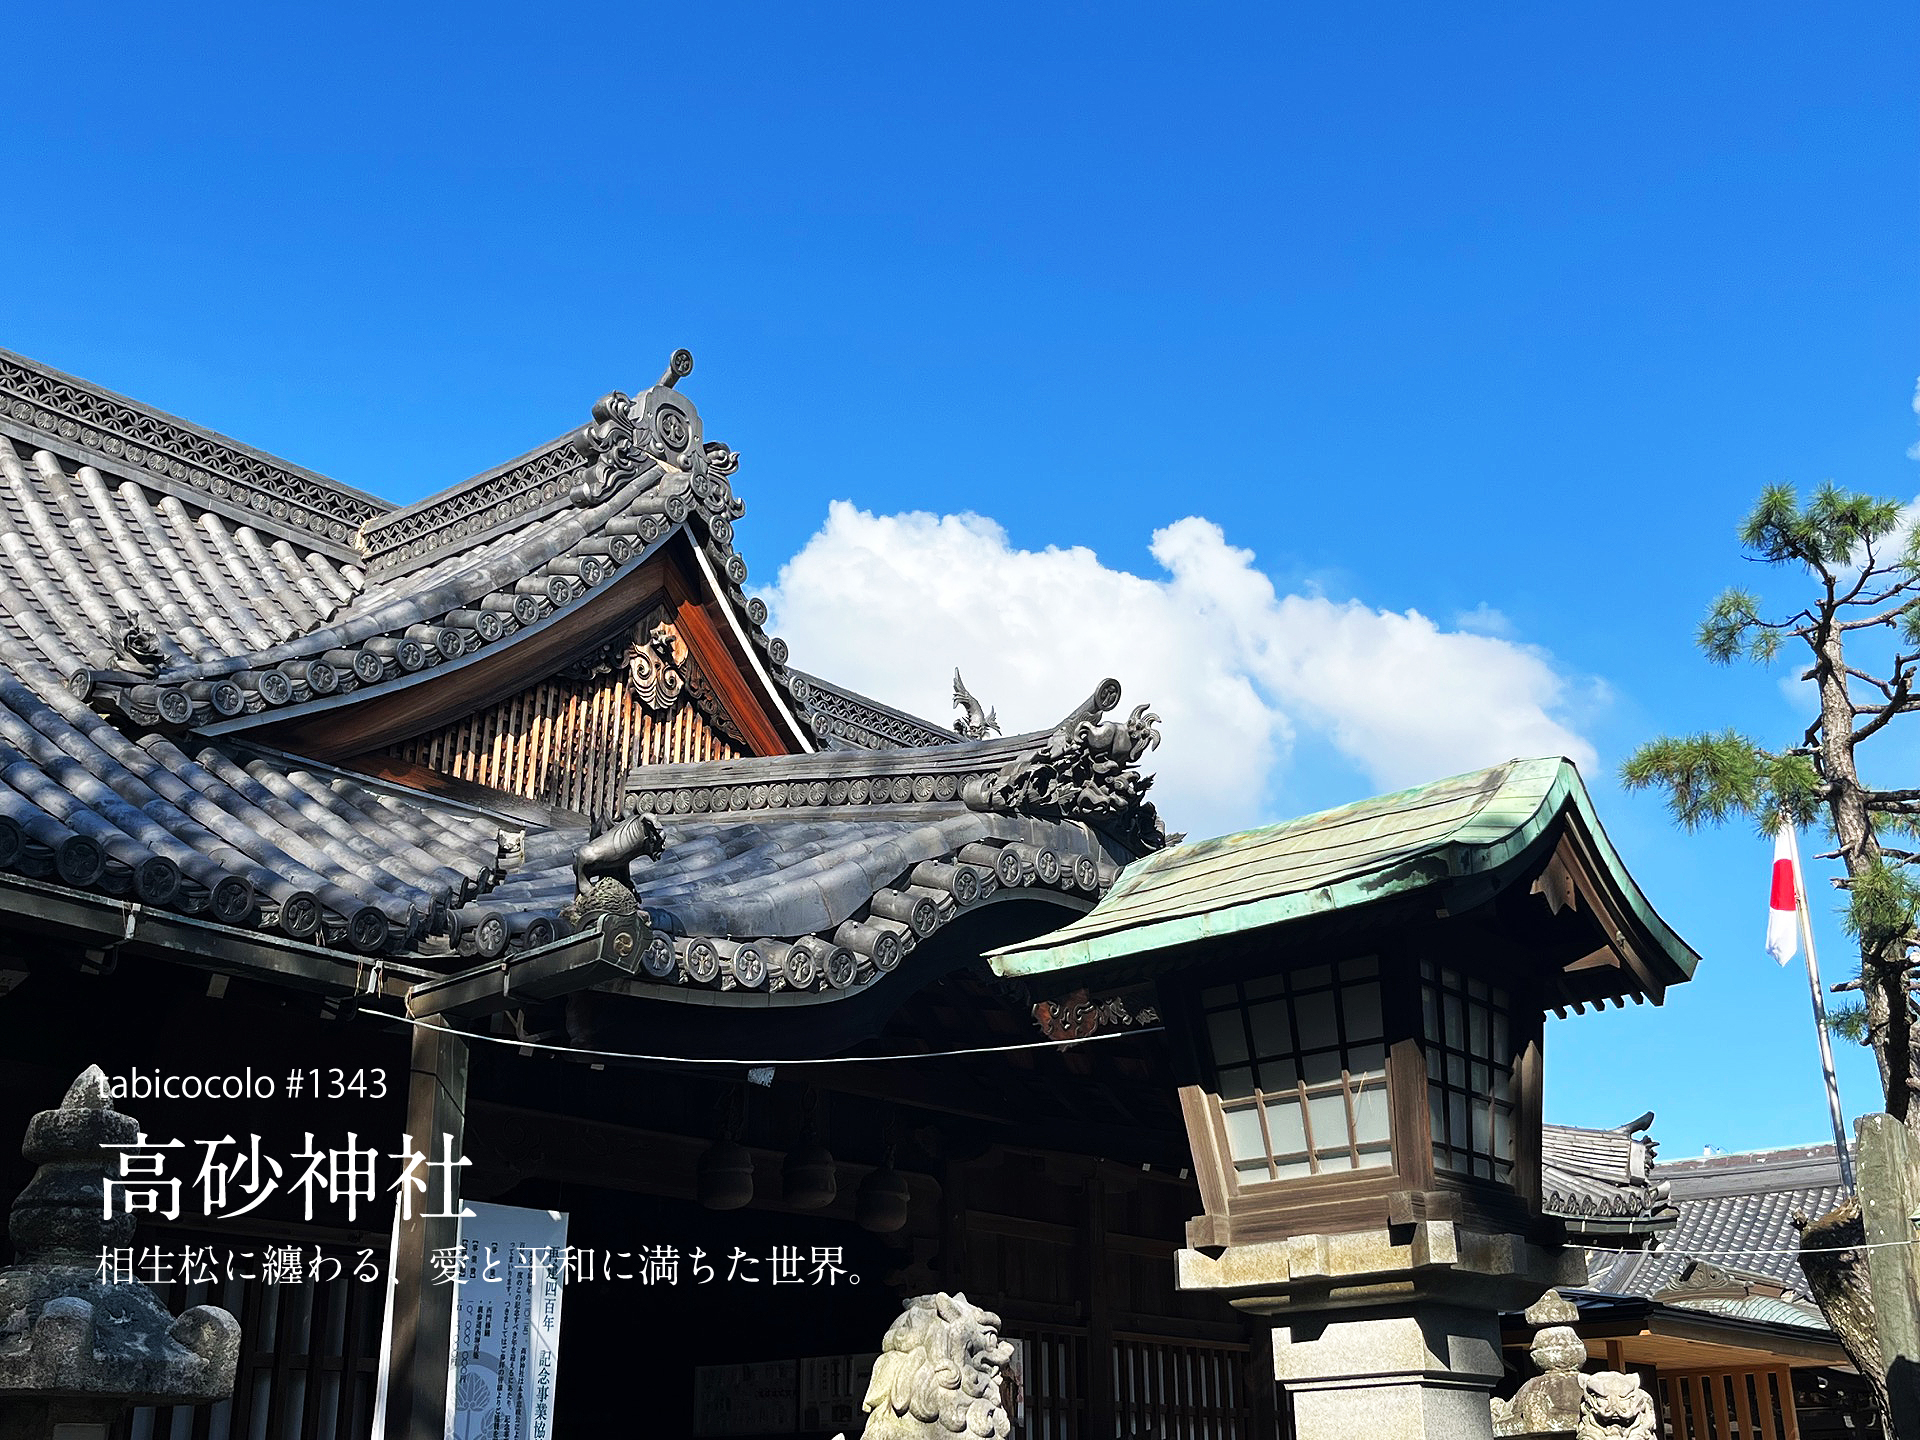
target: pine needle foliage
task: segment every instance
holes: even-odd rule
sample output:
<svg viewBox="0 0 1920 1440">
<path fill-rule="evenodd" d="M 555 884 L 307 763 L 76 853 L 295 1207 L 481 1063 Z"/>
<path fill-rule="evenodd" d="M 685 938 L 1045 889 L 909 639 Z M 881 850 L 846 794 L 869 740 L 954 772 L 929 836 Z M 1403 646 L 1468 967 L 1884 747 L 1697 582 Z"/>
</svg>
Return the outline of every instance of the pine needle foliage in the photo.
<svg viewBox="0 0 1920 1440">
<path fill-rule="evenodd" d="M 1920 788 L 1877 787 L 1861 777 L 1860 761 L 1871 741 L 1895 719 L 1920 707 L 1920 535 L 1900 501 L 1847 491 L 1828 483 L 1803 502 L 1789 484 L 1766 486 L 1737 535 L 1749 560 L 1789 577 L 1798 608 L 1773 612 L 1755 588 L 1729 587 L 1712 601 L 1695 634 L 1698 647 L 1710 663 L 1774 665 L 1786 656 L 1804 660 L 1820 701 L 1818 718 L 1791 743 L 1770 745 L 1735 729 L 1653 738 L 1629 756 L 1620 773 L 1627 788 L 1661 793 L 1677 825 L 1688 831 L 1744 819 L 1768 835 L 1783 821 L 1824 832 L 1846 873 L 1834 882 L 1847 894 L 1842 919 L 1859 952 L 1859 973 L 1836 988 L 1852 995 L 1831 1017 L 1833 1032 L 1873 1048 L 1890 1111 L 1920 1134 L 1920 1074 L 1916 1074 L 1916 1037 L 1920 1019 L 1909 999 L 1920 926 L 1920 849 L 1910 848 L 1920 831 Z"/>
</svg>

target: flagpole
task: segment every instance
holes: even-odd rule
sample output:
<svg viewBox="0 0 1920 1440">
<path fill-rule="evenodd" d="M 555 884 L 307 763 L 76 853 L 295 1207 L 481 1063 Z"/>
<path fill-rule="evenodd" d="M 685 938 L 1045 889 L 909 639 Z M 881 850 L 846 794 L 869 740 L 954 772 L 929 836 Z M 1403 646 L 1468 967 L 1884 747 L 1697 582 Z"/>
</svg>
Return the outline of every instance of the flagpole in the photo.
<svg viewBox="0 0 1920 1440">
<path fill-rule="evenodd" d="M 1807 969 L 1818 1044 L 1842 1184 L 1850 1193 L 1855 1187 L 1853 1169 L 1831 1047 L 1824 996 L 1818 967 L 1804 877 L 1801 869 L 1796 834 L 1792 838 L 1796 904 L 1800 929 L 1806 953 Z"/>
</svg>

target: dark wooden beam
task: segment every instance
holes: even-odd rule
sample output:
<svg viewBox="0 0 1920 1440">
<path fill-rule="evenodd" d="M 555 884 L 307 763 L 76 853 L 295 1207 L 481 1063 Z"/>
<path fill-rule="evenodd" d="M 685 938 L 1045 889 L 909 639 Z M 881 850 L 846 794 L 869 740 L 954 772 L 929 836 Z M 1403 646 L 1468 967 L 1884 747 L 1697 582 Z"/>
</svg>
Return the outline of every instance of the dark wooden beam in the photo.
<svg viewBox="0 0 1920 1440">
<path fill-rule="evenodd" d="M 459 1219 L 427 1215 L 443 1203 L 442 1185 L 430 1182 L 428 1192 L 415 1198 L 412 1217 L 399 1220 L 392 1289 L 393 1325 L 389 1339 L 387 1396 L 381 1440 L 442 1440 L 445 1433 L 454 1306 L 457 1286 L 436 1282 L 435 1252 L 458 1245 Z M 407 1129 L 416 1150 L 438 1160 L 444 1136 L 450 1136 L 455 1156 L 464 1152 L 467 1064 L 466 1041 L 450 1030 L 422 1027 L 413 1032 L 409 1079 Z M 448 1183 L 454 1203 L 444 1208 L 459 1211 L 458 1169 L 453 1169 Z"/>
<path fill-rule="evenodd" d="M 697 1202 L 699 1157 L 713 1143 L 712 1136 L 685 1135 L 476 1099 L 471 1106 L 471 1152 L 475 1160 L 474 1176 L 495 1194 L 529 1177 Z M 779 1197 L 783 1153 L 764 1147 L 749 1147 L 757 1181 L 753 1209 L 811 1214 L 852 1222 L 857 1214 L 859 1182 L 875 1167 L 842 1160 L 837 1162 L 840 1182 L 835 1200 L 822 1210 L 804 1211 Z M 937 1227 L 937 1186 L 932 1175 L 909 1169 L 910 1231 L 930 1235 Z"/>
<path fill-rule="evenodd" d="M 675 564 L 665 571 L 665 592 L 672 603 L 673 622 L 682 640 L 698 662 L 747 739 L 756 757 L 802 753 L 804 746 L 778 717 L 777 702 L 752 673 L 752 663 L 740 650 L 724 617 L 717 608 L 730 603 L 723 597 L 709 596 L 684 567 Z"/>
<path fill-rule="evenodd" d="M 1096 1435 L 1116 1434 L 1115 1387 L 1108 1378 L 1113 1375 L 1113 1309 L 1111 1299 L 1112 1262 L 1109 1256 L 1106 1205 L 1107 1189 L 1103 1170 L 1097 1167 L 1085 1183 L 1079 1241 L 1080 1296 L 1086 1317 L 1088 1356 L 1090 1433 Z"/>
<path fill-rule="evenodd" d="M 430 973 L 418 966 L 367 957 L 343 955 L 266 931 L 250 931 L 9 874 L 0 877 L 0 903 L 15 926 L 69 938 L 74 944 L 105 953 L 141 955 L 231 976 L 252 978 L 320 994 L 349 995 L 365 992 L 369 965 L 382 964 L 390 984 L 423 979 Z"/>
<path fill-rule="evenodd" d="M 643 925 L 637 935 L 631 926 L 605 915 L 599 928 L 534 951 L 512 953 L 456 973 L 415 984 L 406 993 L 407 1012 L 417 1018 L 439 1015 L 475 1017 L 519 1007 L 529 1002 L 557 998 L 608 980 L 629 978 L 638 971 L 640 956 L 651 932 Z"/>
<path fill-rule="evenodd" d="M 1590 908 L 1606 939 L 1638 982 L 1642 992 L 1657 1000 L 1662 997 L 1665 988 L 1656 979 L 1633 943 L 1632 936 L 1639 928 L 1596 878 L 1602 871 L 1588 841 L 1570 825 L 1562 836 L 1556 851 L 1556 859 L 1564 865 L 1581 897 Z"/>
</svg>

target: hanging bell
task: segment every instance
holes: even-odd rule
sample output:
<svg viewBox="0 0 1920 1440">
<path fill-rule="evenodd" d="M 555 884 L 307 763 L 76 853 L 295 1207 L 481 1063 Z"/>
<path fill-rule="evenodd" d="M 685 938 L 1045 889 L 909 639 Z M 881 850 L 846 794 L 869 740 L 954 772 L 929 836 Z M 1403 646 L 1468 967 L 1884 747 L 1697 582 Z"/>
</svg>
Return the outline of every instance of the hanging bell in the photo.
<svg viewBox="0 0 1920 1440">
<path fill-rule="evenodd" d="M 893 1168 L 890 1156 L 883 1166 L 868 1173 L 861 1182 L 856 1196 L 856 1219 L 861 1228 L 873 1233 L 884 1234 L 896 1232 L 905 1226 L 908 1218 L 911 1191 L 906 1178 Z"/>
<path fill-rule="evenodd" d="M 837 1193 L 836 1164 L 831 1153 L 810 1129 L 802 1135 L 799 1145 L 786 1156 L 783 1165 L 783 1199 L 796 1208 L 810 1210 L 824 1208 L 833 1202 Z"/>
<path fill-rule="evenodd" d="M 754 1187 L 753 1160 L 750 1151 L 735 1140 L 721 1137 L 702 1153 L 697 1162 L 697 1197 L 701 1205 L 710 1210 L 721 1211 L 743 1208 L 752 1201 Z"/>
</svg>

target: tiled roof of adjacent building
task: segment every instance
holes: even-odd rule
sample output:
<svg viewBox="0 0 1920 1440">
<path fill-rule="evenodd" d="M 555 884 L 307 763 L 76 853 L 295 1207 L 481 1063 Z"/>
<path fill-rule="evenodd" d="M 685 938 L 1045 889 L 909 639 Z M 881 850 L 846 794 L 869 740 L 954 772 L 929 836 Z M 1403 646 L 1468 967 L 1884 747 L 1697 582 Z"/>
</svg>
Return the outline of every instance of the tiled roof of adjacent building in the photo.
<svg viewBox="0 0 1920 1440">
<path fill-rule="evenodd" d="M 1668 1185 L 1678 1216 L 1673 1228 L 1650 1251 L 1620 1255 L 1594 1254 L 1591 1267 L 1593 1288 L 1614 1293 L 1665 1298 L 1684 1295 L 1687 1289 L 1727 1291 L 1730 1287 L 1773 1292 L 1787 1299 L 1804 1299 L 1810 1293 L 1796 1257 L 1799 1236 L 1793 1217 L 1814 1218 L 1832 1209 L 1845 1195 L 1831 1144 L 1721 1155 L 1660 1164 L 1658 1174 Z"/>
</svg>

